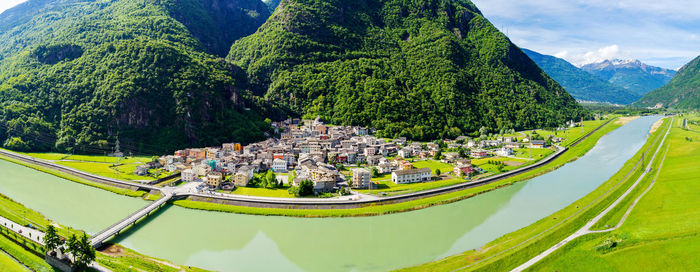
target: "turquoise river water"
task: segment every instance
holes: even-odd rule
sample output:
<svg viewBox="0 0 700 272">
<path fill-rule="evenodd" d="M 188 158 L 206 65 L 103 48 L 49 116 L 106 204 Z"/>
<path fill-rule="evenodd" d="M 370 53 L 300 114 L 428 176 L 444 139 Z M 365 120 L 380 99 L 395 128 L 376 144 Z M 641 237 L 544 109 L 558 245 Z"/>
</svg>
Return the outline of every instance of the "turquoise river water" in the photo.
<svg viewBox="0 0 700 272">
<path fill-rule="evenodd" d="M 583 157 L 554 171 L 527 181 L 454 203 L 411 212 L 375 217 L 314 219 L 232 214 L 191 210 L 169 205 L 113 241 L 144 254 L 169 260 L 175 263 L 219 271 L 384 271 L 423 263 L 479 247 L 505 234 L 524 227 L 561 209 L 592 191 L 614 174 L 645 142 L 651 125 L 661 117 L 642 117 L 602 137 L 594 148 Z M 0 160 L 0 192 L 62 224 L 94 234 L 147 204 L 141 199 L 126 197 L 69 181 L 2 160 Z"/>
</svg>

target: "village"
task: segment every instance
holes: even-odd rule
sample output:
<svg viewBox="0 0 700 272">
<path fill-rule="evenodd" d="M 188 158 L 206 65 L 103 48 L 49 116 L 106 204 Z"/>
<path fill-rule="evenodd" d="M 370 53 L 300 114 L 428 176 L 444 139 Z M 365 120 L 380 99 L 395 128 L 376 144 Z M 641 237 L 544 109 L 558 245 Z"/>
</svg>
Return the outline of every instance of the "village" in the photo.
<svg viewBox="0 0 700 272">
<path fill-rule="evenodd" d="M 144 175 L 154 169 L 179 174 L 183 183 L 201 182 L 200 191 L 239 193 L 245 188 L 277 189 L 286 188 L 296 191 L 296 196 L 312 195 L 330 197 L 348 194 L 352 191 L 371 192 L 407 184 L 426 183 L 439 181 L 464 182 L 511 170 L 534 162 L 554 152 L 552 145 L 565 139 L 550 135 L 545 138 L 539 135 L 513 132 L 496 136 L 487 134 L 477 138 L 462 136 L 455 139 L 424 143 L 408 141 L 404 138 L 386 139 L 375 137 L 373 129 L 355 126 L 328 126 L 318 119 L 312 120 L 289 119 L 282 122 L 273 122 L 272 126 L 278 133 L 278 137 L 272 137 L 262 142 L 245 145 L 238 143 L 227 143 L 219 147 L 195 148 L 180 150 L 138 167 L 135 174 Z M 422 188 L 441 187 L 439 182 Z M 575 122 L 570 122 L 569 126 L 576 126 Z M 260 196 L 272 196 L 262 192 Z"/>
</svg>

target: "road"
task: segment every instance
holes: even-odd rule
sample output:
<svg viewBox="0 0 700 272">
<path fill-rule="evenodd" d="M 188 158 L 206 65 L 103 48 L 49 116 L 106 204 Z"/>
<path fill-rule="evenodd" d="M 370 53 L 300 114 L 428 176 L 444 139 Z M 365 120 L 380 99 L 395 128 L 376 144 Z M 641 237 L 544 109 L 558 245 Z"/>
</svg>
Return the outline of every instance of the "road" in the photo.
<svg viewBox="0 0 700 272">
<path fill-rule="evenodd" d="M 595 217 L 587 222 L 583 227 L 553 246 L 531 259 L 510 271 L 515 272 L 523 271 L 545 258 L 558 249 L 564 246 L 571 241 L 584 235 L 592 233 L 609 232 L 619 227 L 624 221 L 631 210 L 643 194 L 635 200 L 634 204 L 627 211 L 625 215 L 615 228 L 597 231 L 591 230 L 591 227 L 598 223 L 599 221 L 611 211 L 631 193 L 646 176 L 651 170 L 652 164 L 662 148 L 665 141 L 670 132 L 673 122 L 673 117 L 669 126 L 662 140 L 648 164 L 647 164 L 646 169 L 630 188 L 627 190 L 609 206 Z M 665 159 L 665 154 L 661 161 L 661 165 Z"/>
<path fill-rule="evenodd" d="M 20 235 L 41 245 L 44 245 L 43 240 L 44 232 L 27 227 L 26 227 L 16 223 L 4 217 L 0 216 L 0 224 L 4 227 Z"/>
</svg>

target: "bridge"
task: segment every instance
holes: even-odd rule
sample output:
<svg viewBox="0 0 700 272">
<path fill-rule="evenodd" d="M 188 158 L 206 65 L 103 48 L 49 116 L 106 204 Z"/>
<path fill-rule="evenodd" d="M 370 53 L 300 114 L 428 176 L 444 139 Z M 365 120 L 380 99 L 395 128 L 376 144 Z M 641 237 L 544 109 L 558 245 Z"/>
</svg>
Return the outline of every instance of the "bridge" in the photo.
<svg viewBox="0 0 700 272">
<path fill-rule="evenodd" d="M 117 235 L 122 231 L 130 226 L 135 225 L 137 221 L 147 216 L 162 206 L 170 200 L 176 195 L 174 192 L 162 190 L 163 196 L 159 199 L 151 203 L 147 206 L 133 213 L 120 221 L 98 233 L 92 236 L 90 243 L 93 248 L 98 248 L 109 239 Z"/>
</svg>

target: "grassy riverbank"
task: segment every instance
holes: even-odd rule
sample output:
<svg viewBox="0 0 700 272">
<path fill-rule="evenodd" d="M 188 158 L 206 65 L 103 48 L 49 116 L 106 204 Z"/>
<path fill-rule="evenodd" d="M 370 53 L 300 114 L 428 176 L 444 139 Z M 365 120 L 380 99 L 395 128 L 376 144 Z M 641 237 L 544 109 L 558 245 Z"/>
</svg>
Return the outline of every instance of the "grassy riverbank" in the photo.
<svg viewBox="0 0 700 272">
<path fill-rule="evenodd" d="M 502 271 L 507 271 L 526 261 L 555 244 L 579 228 L 605 208 L 624 192 L 643 172 L 643 164 L 640 160 L 645 152 L 649 152 L 645 158 L 651 157 L 651 153 L 655 151 L 662 139 L 670 120 L 666 119 L 663 126 L 651 135 L 643 147 L 612 177 L 592 192 L 563 209 L 531 225 L 506 235 L 487 244 L 481 248 L 415 267 L 403 269 L 407 271 L 451 271 L 455 270 Z M 591 144 L 587 139 L 574 148 Z M 619 127 L 621 124 L 612 124 Z"/>
<path fill-rule="evenodd" d="M 669 139 L 668 152 L 657 179 L 653 186 L 640 200 L 619 229 L 610 232 L 581 237 L 534 266 L 532 270 L 541 271 L 636 271 L 642 269 L 652 271 L 687 271 L 700 267 L 700 228 L 700 193 L 700 168 L 697 163 L 700 159 L 700 132 L 686 130 L 681 127 L 683 118 L 700 120 L 700 116 L 694 115 L 676 118 Z M 615 225 L 626 211 L 629 204 L 606 220 L 606 225 Z M 636 199 L 643 190 L 636 190 L 628 199 Z M 649 187 L 650 180 L 641 186 L 645 190 Z"/>
<path fill-rule="evenodd" d="M 103 252 L 98 252 L 97 257 L 98 263 L 115 271 L 205 271 L 200 269 L 172 264 L 166 261 L 149 257 L 119 246 L 112 246 Z M 54 271 L 52 267 L 44 261 L 41 246 L 36 243 L 5 229 L 0 226 L 0 248 L 16 259 L 22 264 L 28 267 L 34 271 Z M 60 236 L 68 237 L 72 234 L 80 235 L 82 231 L 61 225 L 48 219 L 38 212 L 25 207 L 21 204 L 14 201 L 6 196 L 0 195 L 0 215 L 22 225 L 31 224 L 41 230 L 45 229 L 50 224 L 54 225 L 58 230 Z M 0 259 L 0 270 L 7 271 L 3 264 L 3 260 Z M 110 248 L 119 248 L 118 252 L 108 252 Z"/>
<path fill-rule="evenodd" d="M 582 156 L 593 147 L 602 136 L 622 125 L 611 122 L 594 133 L 579 144 L 573 147 L 545 166 L 490 184 L 422 199 L 393 204 L 377 205 L 369 205 L 361 208 L 347 209 L 307 209 L 303 210 L 260 208 L 237 206 L 186 200 L 175 201 L 174 204 L 186 208 L 225 212 L 259 215 L 288 216 L 301 217 L 340 217 L 363 216 L 372 216 L 396 213 L 426 208 L 438 205 L 450 203 L 464 199 L 518 182 L 524 181 L 554 170 Z"/>
<path fill-rule="evenodd" d="M 117 187 L 95 182 L 91 181 L 72 175 L 56 170 L 33 164 L 11 158 L 6 156 L 0 155 L 0 159 L 4 160 L 24 166 L 39 171 L 49 174 L 71 181 L 94 187 L 112 192 L 117 194 L 129 196 L 134 197 L 141 197 L 147 192 L 140 191 L 136 191 Z"/>
</svg>

